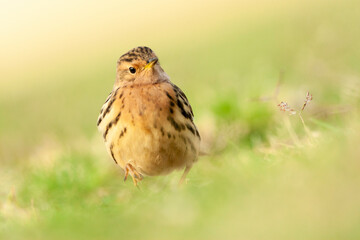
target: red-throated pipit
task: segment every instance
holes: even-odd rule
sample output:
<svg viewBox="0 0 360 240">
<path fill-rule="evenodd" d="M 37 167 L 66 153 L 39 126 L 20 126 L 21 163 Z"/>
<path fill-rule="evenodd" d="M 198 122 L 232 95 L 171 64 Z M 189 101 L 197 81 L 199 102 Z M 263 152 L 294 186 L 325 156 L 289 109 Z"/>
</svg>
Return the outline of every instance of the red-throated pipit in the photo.
<svg viewBox="0 0 360 240">
<path fill-rule="evenodd" d="M 158 59 L 154 52 L 149 47 L 137 47 L 122 55 L 117 63 L 116 80 L 112 90 L 101 109 L 97 124 L 99 130 L 103 135 L 107 150 L 113 159 L 125 172 L 125 181 L 129 173 L 135 185 L 142 179 L 143 175 L 153 176 L 166 174 L 176 169 L 186 168 L 180 182 L 182 182 L 198 157 L 200 141 L 200 135 L 193 121 L 193 112 L 187 98 L 180 88 L 171 82 L 169 77 L 160 66 Z"/>
</svg>

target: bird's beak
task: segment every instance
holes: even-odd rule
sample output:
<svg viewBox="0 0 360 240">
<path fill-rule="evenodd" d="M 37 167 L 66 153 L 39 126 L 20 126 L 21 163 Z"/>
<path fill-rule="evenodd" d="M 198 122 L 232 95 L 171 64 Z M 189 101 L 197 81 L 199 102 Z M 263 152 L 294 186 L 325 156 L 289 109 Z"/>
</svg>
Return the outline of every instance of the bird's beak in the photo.
<svg viewBox="0 0 360 240">
<path fill-rule="evenodd" d="M 158 61 L 158 58 L 152 58 L 148 60 L 147 63 L 147 65 L 143 68 L 145 69 L 149 69 L 153 67 Z"/>
</svg>

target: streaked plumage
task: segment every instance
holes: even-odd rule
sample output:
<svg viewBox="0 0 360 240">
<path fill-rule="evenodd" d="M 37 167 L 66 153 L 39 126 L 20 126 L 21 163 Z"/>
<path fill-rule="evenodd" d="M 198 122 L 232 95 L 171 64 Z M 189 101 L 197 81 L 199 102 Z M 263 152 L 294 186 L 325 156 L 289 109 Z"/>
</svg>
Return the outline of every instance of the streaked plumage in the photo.
<svg viewBox="0 0 360 240">
<path fill-rule="evenodd" d="M 125 172 L 125 179 L 129 173 L 132 177 L 135 185 L 142 179 L 142 175 L 154 176 L 166 174 L 176 169 L 185 169 L 181 182 L 197 159 L 199 153 L 200 135 L 193 121 L 193 114 L 192 109 L 185 95 L 177 86 L 170 82 L 169 78 L 160 65 L 154 52 L 149 47 L 137 47 L 121 56 L 117 64 L 117 78 L 112 91 L 101 109 L 97 124 L 99 130 L 102 134 L 108 151 L 113 159 Z"/>
</svg>

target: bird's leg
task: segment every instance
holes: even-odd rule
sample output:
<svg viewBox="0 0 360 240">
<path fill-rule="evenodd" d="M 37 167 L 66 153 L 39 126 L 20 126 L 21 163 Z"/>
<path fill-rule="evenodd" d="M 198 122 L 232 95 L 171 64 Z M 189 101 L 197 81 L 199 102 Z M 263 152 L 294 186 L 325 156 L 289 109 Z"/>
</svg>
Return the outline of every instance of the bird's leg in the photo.
<svg viewBox="0 0 360 240">
<path fill-rule="evenodd" d="M 178 184 L 180 186 L 182 185 L 185 180 L 187 175 L 191 169 L 192 167 L 192 165 L 188 166 L 186 166 L 181 178 Z"/>
<path fill-rule="evenodd" d="M 143 177 L 136 169 L 132 164 L 128 162 L 125 166 L 124 169 L 125 172 L 124 181 L 126 181 L 129 174 L 132 178 L 135 186 L 137 186 L 137 183 L 141 181 L 143 178 Z"/>
</svg>

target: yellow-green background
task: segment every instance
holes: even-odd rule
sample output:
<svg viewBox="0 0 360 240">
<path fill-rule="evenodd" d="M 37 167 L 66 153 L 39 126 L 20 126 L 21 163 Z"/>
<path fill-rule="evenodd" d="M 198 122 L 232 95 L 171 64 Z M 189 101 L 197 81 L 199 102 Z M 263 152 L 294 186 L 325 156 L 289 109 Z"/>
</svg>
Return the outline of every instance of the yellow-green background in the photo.
<svg viewBox="0 0 360 240">
<path fill-rule="evenodd" d="M 360 239 L 360 2 L 353 0 L 336 0 L 213 1 L 34 1 L 2 1 L 0 5 L 0 239 L 270 239 Z M 122 172 L 107 155 L 101 138 L 96 129 L 97 114 L 114 82 L 116 61 L 121 54 L 138 45 L 147 45 L 156 52 L 163 67 L 174 82 L 184 90 L 192 105 L 208 156 L 201 157 L 188 176 L 187 185 L 177 188 L 180 172 L 161 177 L 145 178 L 138 189 L 129 181 L 124 184 Z M 308 90 L 315 97 L 303 113 L 306 129 L 297 115 L 291 116 L 278 110 L 277 103 L 284 101 L 297 110 L 301 108 Z"/>
</svg>

